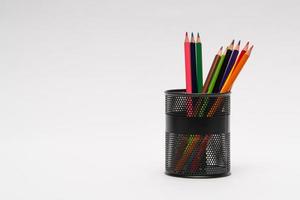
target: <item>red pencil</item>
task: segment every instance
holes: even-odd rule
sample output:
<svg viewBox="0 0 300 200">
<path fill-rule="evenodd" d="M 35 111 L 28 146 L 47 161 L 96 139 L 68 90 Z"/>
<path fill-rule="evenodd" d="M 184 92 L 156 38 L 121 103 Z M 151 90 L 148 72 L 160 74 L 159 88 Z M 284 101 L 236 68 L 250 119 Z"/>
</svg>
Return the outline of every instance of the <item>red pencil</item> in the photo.
<svg viewBox="0 0 300 200">
<path fill-rule="evenodd" d="M 241 52 L 240 53 L 237 60 L 236 59 L 235 65 L 237 65 L 240 61 L 243 56 L 246 52 L 248 50 L 249 42 L 247 42 L 245 46 Z"/>
<path fill-rule="evenodd" d="M 240 53 L 237 60 L 236 61 L 233 67 L 232 68 L 230 73 L 234 73 L 232 72 L 235 70 L 235 66 L 237 66 L 241 59 L 247 51 L 249 46 L 249 42 L 247 42 L 245 46 L 241 52 Z"/>
<path fill-rule="evenodd" d="M 188 37 L 188 33 L 186 32 L 185 40 L 184 44 L 185 58 L 185 67 L 186 83 L 186 92 L 188 93 L 192 93 L 192 86 L 191 69 L 191 55 L 190 42 Z"/>
</svg>

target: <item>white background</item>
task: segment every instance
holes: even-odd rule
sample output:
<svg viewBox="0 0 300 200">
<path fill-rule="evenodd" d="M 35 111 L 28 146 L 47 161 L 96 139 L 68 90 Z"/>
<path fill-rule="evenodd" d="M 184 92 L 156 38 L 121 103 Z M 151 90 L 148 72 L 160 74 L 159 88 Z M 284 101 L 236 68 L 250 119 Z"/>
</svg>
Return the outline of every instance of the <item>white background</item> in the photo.
<svg viewBox="0 0 300 200">
<path fill-rule="evenodd" d="M 299 199 L 300 158 L 299 97 L 300 2 L 296 0 L 274 1 L 249 0 L 205 1 L 162 1 L 80 0 L 30 1 L 0 0 L 0 199 L 7 200 L 102 199 L 273 199 Z M 253 53 L 232 90 L 231 137 L 232 176 L 216 179 L 186 179 L 170 177 L 164 174 L 164 90 L 184 87 L 183 39 L 185 31 L 199 31 L 203 40 L 204 74 L 208 71 L 214 55 L 221 45 L 226 46 L 234 39 L 243 41 L 242 47 L 248 39 L 255 45 Z"/>
</svg>

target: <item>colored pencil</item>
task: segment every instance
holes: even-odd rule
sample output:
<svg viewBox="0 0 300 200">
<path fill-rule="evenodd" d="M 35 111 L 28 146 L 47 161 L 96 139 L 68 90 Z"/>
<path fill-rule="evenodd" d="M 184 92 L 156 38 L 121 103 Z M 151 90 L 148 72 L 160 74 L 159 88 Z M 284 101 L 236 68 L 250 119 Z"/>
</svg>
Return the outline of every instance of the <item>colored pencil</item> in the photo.
<svg viewBox="0 0 300 200">
<path fill-rule="evenodd" d="M 245 46 L 239 55 L 240 41 L 234 48 L 234 39 L 231 43 L 226 49 L 226 50 L 222 55 L 222 46 L 215 56 L 208 74 L 203 85 L 203 76 L 202 43 L 201 44 L 199 33 L 197 33 L 196 43 L 193 33 L 191 35 L 191 40 L 189 40 L 188 33 L 186 33 L 184 45 L 185 49 L 185 65 L 186 87 L 186 93 L 224 93 L 230 91 L 237 77 L 250 56 L 253 46 L 248 50 L 249 41 Z M 202 137 L 198 132 L 197 134 L 192 134 L 183 141 L 177 150 L 178 155 L 176 159 L 176 165 L 175 170 L 179 172 L 190 170 L 192 172 L 196 172 L 202 162 L 201 159 L 204 159 L 203 155 L 205 155 L 207 146 L 212 135 L 211 132 Z M 205 99 L 195 103 L 191 98 L 187 98 L 187 117 L 213 117 L 220 106 L 222 102 L 222 98 L 218 98 L 208 110 L 208 103 Z"/>
<path fill-rule="evenodd" d="M 218 76 L 216 81 L 215 86 L 213 90 L 213 93 L 218 93 L 219 91 L 219 89 L 223 75 L 225 71 L 227 65 L 232 53 L 234 43 L 234 39 L 231 44 L 228 47 L 226 51 L 226 54 L 222 65 Z"/>
<path fill-rule="evenodd" d="M 183 168 L 185 164 L 189 158 L 191 154 L 192 154 L 195 147 L 199 141 L 201 139 L 199 135 L 194 136 L 196 137 L 192 137 L 190 136 L 189 138 L 187 147 L 184 152 L 183 155 L 179 161 L 177 162 L 176 167 L 176 171 L 181 171 Z"/>
<path fill-rule="evenodd" d="M 209 85 L 208 92 L 208 93 L 212 93 L 215 86 L 216 81 L 218 77 L 221 67 L 225 58 L 225 56 L 226 52 L 224 53 L 223 53 L 219 61 L 214 74 L 213 75 L 212 79 Z"/>
<path fill-rule="evenodd" d="M 225 58 L 225 55 L 222 55 L 216 67 L 216 70 L 214 70 L 215 72 L 213 72 L 213 77 L 208 79 L 209 80 L 208 83 L 209 87 L 211 84 L 211 89 L 206 91 L 206 93 L 210 94 L 213 91 L 215 83 L 218 77 L 218 75 Z M 208 102 L 206 101 L 204 101 L 200 110 L 197 108 L 196 108 L 198 112 L 200 117 L 203 117 L 204 115 L 204 111 L 205 113 L 206 107 Z M 228 50 L 228 48 L 225 53 L 226 54 Z M 222 53 L 222 52 L 223 51 L 219 52 Z M 215 73 L 216 71 L 218 73 Z"/>
<path fill-rule="evenodd" d="M 253 48 L 253 46 L 250 46 L 252 47 L 248 50 L 246 52 L 242 57 L 240 60 L 240 62 L 236 66 L 236 70 L 233 72 L 231 72 L 226 81 L 220 92 L 221 93 L 229 92 L 233 84 L 243 67 L 247 61 L 250 55 Z M 202 142 L 199 150 L 196 156 L 199 161 L 204 154 L 207 147 L 209 141 L 212 135 L 213 134 L 208 134 L 203 138 L 203 142 Z M 207 115 L 207 117 L 212 117 L 215 113 L 220 105 L 223 99 L 221 98 L 222 99 L 217 99 L 217 100 L 211 108 Z M 193 171 L 196 169 L 194 165 L 192 169 Z"/>
<path fill-rule="evenodd" d="M 227 78 L 231 70 L 234 65 L 236 60 L 239 53 L 240 44 L 240 40 L 237 45 L 235 47 L 232 53 L 227 65 L 224 73 L 219 87 L 219 91 L 221 90 L 223 85 Z"/>
<path fill-rule="evenodd" d="M 200 36 L 198 32 L 197 34 L 196 47 L 196 64 L 197 80 L 197 87 L 198 93 L 202 92 L 203 84 L 203 75 L 202 52 L 202 44 L 200 40 Z"/>
<path fill-rule="evenodd" d="M 238 57 L 236 62 L 235 63 L 235 64 L 232 69 L 231 71 L 234 71 L 235 67 L 240 61 L 241 59 L 248 49 L 249 45 L 249 43 L 248 41 L 240 53 Z"/>
<path fill-rule="evenodd" d="M 191 70 L 192 76 L 191 74 L 192 80 L 192 91 L 193 93 L 197 93 L 198 92 L 197 87 L 197 80 L 196 63 L 196 55 L 195 42 L 193 33 L 192 32 L 191 37 L 190 49 L 191 55 Z"/>
<path fill-rule="evenodd" d="M 176 167 L 177 170 L 179 171 L 186 166 L 189 166 L 193 159 L 196 155 L 194 154 L 198 151 L 185 151 L 185 152 L 182 157 L 179 161 Z M 195 145 L 200 142 L 200 144 L 203 137 L 202 137 L 199 135 L 193 136 L 195 135 L 191 135 L 189 139 L 189 141 L 186 150 L 193 147 L 194 148 L 195 148 L 200 145 Z M 214 60 L 212 66 L 210 70 L 211 74 L 215 71 L 214 68 L 216 68 L 216 63 L 222 65 L 224 59 L 224 55 L 222 56 L 221 57 L 220 56 L 223 48 L 221 47 Z M 199 113 L 199 108 L 196 108 L 195 112 L 193 113 L 196 114 L 198 116 L 202 117 L 204 113 L 205 109 L 207 105 L 207 101 L 203 101 L 205 102 L 200 102 L 198 103 L 198 107 L 202 107 L 201 108 Z M 206 79 L 206 85 L 208 85 L 210 84 L 211 76 L 208 76 Z M 220 57 L 220 60 L 219 58 L 219 62 L 217 63 L 215 61 L 216 57 Z M 204 85 L 202 93 L 206 92 L 205 86 Z M 196 139 L 197 141 L 197 142 L 195 141 Z M 220 62 L 221 60 L 221 64 Z"/>
<path fill-rule="evenodd" d="M 240 53 L 237 59 L 236 64 L 239 63 L 239 62 L 248 49 L 249 43 L 248 41 L 245 46 L 241 52 Z"/>
<path fill-rule="evenodd" d="M 202 93 L 206 93 L 208 92 L 208 88 L 211 83 L 213 76 L 215 73 L 219 62 L 221 58 L 222 52 L 223 47 L 221 47 L 217 54 L 215 56 L 210 69 L 204 84 L 203 88 Z"/>
<path fill-rule="evenodd" d="M 228 76 L 228 78 L 224 84 L 220 92 L 222 93 L 225 92 L 229 92 L 233 84 L 240 72 L 247 61 L 250 55 L 253 48 L 253 45 L 252 45 L 249 50 L 247 50 L 245 54 L 243 56 L 240 61 L 236 66 L 234 71 Z"/>
<path fill-rule="evenodd" d="M 193 34 L 193 32 L 191 36 L 191 43 L 188 38 L 188 33 L 186 33 L 184 47 L 185 45 L 185 51 L 186 79 L 187 93 L 193 93 L 198 91 L 196 90 L 195 92 L 196 82 L 196 67 L 195 46 L 195 42 Z M 183 165 L 186 161 L 186 160 L 190 154 L 190 149 L 194 148 L 194 145 L 197 143 L 194 138 L 194 135 L 190 135 L 182 144 L 183 144 L 182 148 L 180 148 L 181 152 L 178 152 L 181 156 L 176 165 L 176 166 L 175 170 L 179 171 L 182 170 Z M 192 117 L 194 112 L 193 111 L 193 105 L 192 98 L 187 97 L 187 105 L 186 103 L 187 109 L 187 115 L 188 117 Z M 184 155 L 188 155 L 188 156 L 184 156 Z"/>
<path fill-rule="evenodd" d="M 204 84 L 202 91 L 202 93 L 207 93 L 208 87 L 210 84 L 214 73 L 221 58 L 222 52 L 223 47 L 221 47 L 218 52 L 215 56 L 213 60 L 212 64 Z M 188 160 L 188 161 L 184 169 L 186 168 L 186 170 L 190 166 L 192 171 L 194 171 L 197 169 L 194 167 L 198 165 L 195 163 L 199 163 L 200 159 L 199 161 L 200 157 L 196 155 L 198 155 L 198 150 L 200 146 L 201 148 L 202 138 L 204 138 L 200 136 L 199 135 L 200 139 L 195 147 L 195 149 Z M 205 101 L 203 101 L 199 102 L 199 108 L 201 104 L 201 109 L 199 113 L 197 109 L 194 111 L 200 114 L 198 115 L 201 117 L 203 117 L 203 112 L 201 111 L 204 111 L 207 105 L 207 99 L 201 99 Z"/>
<path fill-rule="evenodd" d="M 209 141 L 210 137 L 206 137 L 207 135 L 203 138 L 201 145 L 200 143 L 199 148 L 200 149 L 197 149 L 196 153 L 195 158 L 192 162 L 191 165 L 191 169 L 190 169 L 192 173 L 197 171 L 198 168 L 201 163 L 200 162 L 203 157 L 202 155 L 205 153 L 205 150 Z"/>
<path fill-rule="evenodd" d="M 188 37 L 188 33 L 186 32 L 185 40 L 184 45 L 185 61 L 185 73 L 186 79 L 185 77 L 186 83 L 186 92 L 188 93 L 192 93 L 192 85 L 191 68 L 191 59 L 190 42 Z"/>
<path fill-rule="evenodd" d="M 236 66 L 236 70 L 231 72 L 228 77 L 224 85 L 220 91 L 220 93 L 229 92 L 231 88 L 239 73 L 245 64 L 250 55 L 253 48 L 253 46 L 248 50 L 247 50 L 240 60 L 240 61 Z M 199 163 L 199 162 L 203 156 L 207 147 L 209 141 L 211 137 L 211 134 L 207 134 L 203 139 L 201 144 L 200 147 L 195 156 L 196 159 L 192 162 L 191 167 L 191 172 L 195 172 L 197 170 Z M 220 105 L 222 101 L 222 99 L 217 99 L 217 100 L 211 108 L 207 115 L 207 117 L 212 117 Z"/>
</svg>

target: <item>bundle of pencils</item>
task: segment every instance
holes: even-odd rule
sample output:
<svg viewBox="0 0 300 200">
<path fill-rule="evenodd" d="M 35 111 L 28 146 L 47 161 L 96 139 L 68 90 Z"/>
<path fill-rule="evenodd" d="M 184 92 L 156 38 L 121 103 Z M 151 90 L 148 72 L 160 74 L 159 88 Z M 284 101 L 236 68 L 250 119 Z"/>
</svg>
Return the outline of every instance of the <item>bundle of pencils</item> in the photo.
<svg viewBox="0 0 300 200">
<path fill-rule="evenodd" d="M 253 44 L 249 49 L 249 43 L 248 41 L 240 53 L 240 41 L 234 47 L 234 39 L 231 43 L 223 52 L 223 46 L 219 49 L 213 60 L 211 67 L 203 86 L 202 53 L 202 45 L 198 32 L 196 41 L 192 32 L 190 40 L 187 32 L 186 33 L 184 45 L 185 59 L 185 63 L 186 93 L 203 93 L 207 94 L 216 93 L 223 93 L 230 92 L 235 81 L 248 59 L 253 48 Z M 181 156 L 178 160 L 176 166 L 176 171 L 180 172 L 188 169 L 194 172 L 198 169 L 212 135 L 210 133 L 203 136 L 191 133 L 185 145 L 182 149 Z M 187 99 L 187 117 L 213 117 L 217 109 L 222 104 L 222 99 L 217 99 L 214 104 L 214 105 L 209 108 L 205 99 L 202 101 L 195 104 L 191 99 Z"/>
</svg>

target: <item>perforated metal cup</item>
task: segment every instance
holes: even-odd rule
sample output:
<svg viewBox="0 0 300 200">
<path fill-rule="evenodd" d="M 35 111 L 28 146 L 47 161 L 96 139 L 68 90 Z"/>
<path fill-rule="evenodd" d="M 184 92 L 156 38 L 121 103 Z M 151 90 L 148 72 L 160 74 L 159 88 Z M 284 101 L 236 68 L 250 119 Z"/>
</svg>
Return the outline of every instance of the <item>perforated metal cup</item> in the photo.
<svg viewBox="0 0 300 200">
<path fill-rule="evenodd" d="M 169 90 L 165 92 L 166 99 L 165 103 L 166 125 L 165 168 L 166 166 L 166 174 L 184 177 L 215 177 L 226 176 L 230 174 L 230 132 L 229 127 L 230 105 L 230 93 L 218 94 L 202 94 L 198 93 L 188 94 L 183 90 Z"/>
</svg>

